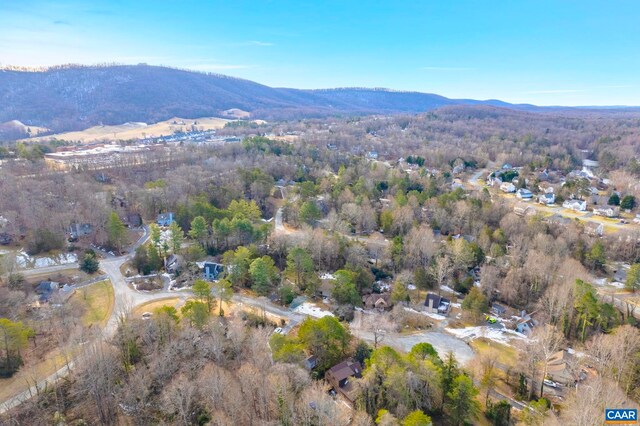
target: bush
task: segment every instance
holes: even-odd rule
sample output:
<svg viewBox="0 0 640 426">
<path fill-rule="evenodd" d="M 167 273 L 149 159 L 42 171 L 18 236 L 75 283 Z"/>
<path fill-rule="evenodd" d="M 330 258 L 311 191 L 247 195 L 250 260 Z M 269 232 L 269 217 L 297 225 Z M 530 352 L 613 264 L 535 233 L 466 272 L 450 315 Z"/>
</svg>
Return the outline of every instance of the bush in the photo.
<svg viewBox="0 0 640 426">
<path fill-rule="evenodd" d="M 8 282 L 9 288 L 13 289 L 14 290 L 21 290 L 25 282 L 25 278 L 23 274 L 19 273 L 11 273 L 8 277 Z"/>
<path fill-rule="evenodd" d="M 23 365 L 23 361 L 20 355 L 15 354 L 15 355 L 4 356 L 0 358 L 0 378 L 9 378 L 13 376 L 19 369 Z"/>
</svg>

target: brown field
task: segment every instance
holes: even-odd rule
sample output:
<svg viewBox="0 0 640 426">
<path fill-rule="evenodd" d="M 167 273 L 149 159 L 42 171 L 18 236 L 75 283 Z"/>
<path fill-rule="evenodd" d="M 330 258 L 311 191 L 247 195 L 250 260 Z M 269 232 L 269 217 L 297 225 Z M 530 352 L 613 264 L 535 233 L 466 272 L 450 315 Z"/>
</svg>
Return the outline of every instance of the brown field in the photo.
<svg viewBox="0 0 640 426">
<path fill-rule="evenodd" d="M 195 127 L 199 130 L 210 130 L 222 128 L 229 120 L 221 118 L 211 117 L 205 117 L 203 118 L 192 119 L 174 118 L 149 125 L 144 123 L 127 123 L 119 125 L 101 126 L 96 126 L 80 131 L 68 132 L 45 136 L 26 139 L 22 141 L 29 142 L 40 142 L 54 139 L 81 143 L 104 142 L 119 140 L 142 139 L 146 137 L 156 137 L 170 135 L 178 131 L 183 131 L 190 130 L 195 123 Z"/>
</svg>

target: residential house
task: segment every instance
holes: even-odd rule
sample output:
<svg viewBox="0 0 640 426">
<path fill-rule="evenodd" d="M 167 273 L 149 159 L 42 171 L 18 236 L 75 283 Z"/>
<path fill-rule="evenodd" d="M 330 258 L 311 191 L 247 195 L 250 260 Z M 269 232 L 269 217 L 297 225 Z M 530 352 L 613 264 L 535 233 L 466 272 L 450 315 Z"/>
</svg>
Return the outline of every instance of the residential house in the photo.
<svg viewBox="0 0 640 426">
<path fill-rule="evenodd" d="M 563 216 L 559 214 L 554 214 L 554 215 L 544 218 L 543 220 L 548 223 L 551 224 L 565 227 L 569 225 L 572 221 L 570 218 Z"/>
<path fill-rule="evenodd" d="M 603 235 L 604 233 L 604 225 L 600 223 L 594 222 L 586 222 L 584 226 L 584 230 L 587 235 L 595 237 L 599 237 Z"/>
<path fill-rule="evenodd" d="M 537 177 L 539 181 L 544 182 L 548 181 L 550 177 L 547 169 L 546 169 L 539 173 Z"/>
<path fill-rule="evenodd" d="M 70 224 L 69 231 L 70 236 L 73 240 L 83 236 L 90 235 L 93 231 L 92 225 L 88 223 L 82 223 L 80 224 L 76 223 Z"/>
<path fill-rule="evenodd" d="M 334 366 L 327 371 L 325 375 L 325 378 L 329 384 L 333 387 L 334 391 L 342 396 L 352 405 L 355 403 L 356 396 L 355 389 L 352 383 L 352 378 L 362 378 L 362 367 L 358 361 L 348 360 Z"/>
<path fill-rule="evenodd" d="M 166 258 L 165 263 L 165 268 L 167 272 L 171 274 L 175 274 L 179 272 L 183 263 L 183 259 L 181 255 L 171 254 Z"/>
<path fill-rule="evenodd" d="M 501 185 L 503 182 L 500 176 L 496 176 L 496 174 L 495 173 L 491 173 L 487 178 L 487 184 L 491 186 Z"/>
<path fill-rule="evenodd" d="M 378 293 L 373 293 L 363 297 L 363 304 L 366 309 L 376 309 L 380 311 L 383 311 L 391 308 L 393 304 L 391 301 L 390 294 L 388 293 L 376 294 Z"/>
<path fill-rule="evenodd" d="M 72 296 L 75 291 L 75 289 L 67 284 L 49 281 L 41 281 L 34 291 L 39 295 L 38 301 L 40 304 L 49 302 L 55 305 L 63 304 Z"/>
<path fill-rule="evenodd" d="M 7 245 L 11 244 L 12 240 L 12 236 L 10 234 L 6 233 L 0 233 L 0 245 Z"/>
<path fill-rule="evenodd" d="M 538 321 L 532 317 L 535 313 L 528 314 L 524 311 L 522 311 L 520 320 L 516 325 L 516 330 L 520 333 L 524 334 L 529 337 L 532 332 L 534 328 L 538 325 Z"/>
<path fill-rule="evenodd" d="M 517 203 L 514 207 L 514 213 L 519 216 L 526 216 L 535 215 L 536 212 L 534 208 L 529 205 L 525 203 Z"/>
<path fill-rule="evenodd" d="M 59 283 L 50 281 L 41 281 L 35 289 L 35 293 L 39 295 L 39 301 L 42 303 L 49 302 L 53 292 L 59 288 Z"/>
<path fill-rule="evenodd" d="M 494 315 L 499 316 L 500 316 L 504 315 L 507 311 L 505 307 L 497 303 L 493 303 L 491 307 L 491 311 Z"/>
<path fill-rule="evenodd" d="M 160 226 L 170 226 L 171 224 L 174 220 L 174 216 L 172 212 L 167 212 L 169 213 L 162 213 L 157 216 L 157 218 L 156 223 Z"/>
<path fill-rule="evenodd" d="M 447 315 L 451 307 L 451 301 L 448 299 L 439 295 L 432 293 L 428 293 L 425 301 L 423 310 L 429 313 L 433 313 Z"/>
<path fill-rule="evenodd" d="M 64 284 L 52 293 L 50 300 L 50 303 L 54 305 L 62 305 L 75 293 L 75 289 L 71 286 L 67 284 Z"/>
<path fill-rule="evenodd" d="M 500 185 L 500 190 L 506 193 L 512 193 L 516 192 L 516 188 L 514 184 L 510 182 L 505 182 Z"/>
<path fill-rule="evenodd" d="M 538 196 L 538 203 L 540 204 L 547 205 L 551 205 L 555 203 L 555 196 L 553 192 L 549 193 L 545 193 Z"/>
<path fill-rule="evenodd" d="M 586 211 L 587 207 L 587 205 L 586 201 L 573 199 L 564 201 L 562 206 L 567 209 L 573 210 L 577 212 L 582 212 Z"/>
<path fill-rule="evenodd" d="M 304 360 L 304 367 L 308 370 L 312 370 L 316 368 L 317 366 L 317 358 L 315 355 L 311 355 Z"/>
<path fill-rule="evenodd" d="M 454 174 L 458 174 L 462 173 L 465 169 L 465 165 L 464 164 L 460 164 L 454 167 L 453 166 L 452 173 Z"/>
<path fill-rule="evenodd" d="M 523 188 L 519 189 L 518 189 L 516 193 L 516 197 L 523 200 L 529 200 L 533 198 L 533 194 L 530 190 Z"/>
<path fill-rule="evenodd" d="M 614 206 L 606 206 L 608 207 L 594 208 L 593 211 L 594 215 L 602 216 L 604 217 L 611 218 L 615 218 L 619 216 L 619 208 Z"/>
<path fill-rule="evenodd" d="M 553 193 L 555 192 L 554 188 L 550 183 L 546 182 L 540 182 L 538 186 L 538 189 L 542 192 L 546 194 Z"/>
<path fill-rule="evenodd" d="M 203 277 L 208 280 L 217 280 L 220 275 L 224 269 L 223 265 L 211 262 L 204 262 L 203 269 Z"/>
<path fill-rule="evenodd" d="M 554 381 L 566 385 L 572 385 L 586 378 L 586 374 L 583 369 L 579 366 L 579 362 L 573 350 L 564 350 L 564 349 L 552 355 L 547 361 L 547 375 Z"/>
<path fill-rule="evenodd" d="M 138 213 L 128 213 L 125 217 L 125 221 L 128 226 L 132 228 L 136 228 L 141 227 L 143 223 L 141 215 Z"/>
</svg>

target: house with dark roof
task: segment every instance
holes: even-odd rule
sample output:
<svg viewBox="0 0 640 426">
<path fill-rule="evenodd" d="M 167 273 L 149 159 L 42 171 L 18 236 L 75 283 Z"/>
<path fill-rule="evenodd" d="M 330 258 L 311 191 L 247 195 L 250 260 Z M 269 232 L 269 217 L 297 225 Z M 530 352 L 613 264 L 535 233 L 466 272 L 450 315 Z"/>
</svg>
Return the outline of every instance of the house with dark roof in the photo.
<svg viewBox="0 0 640 426">
<path fill-rule="evenodd" d="M 89 235 L 93 232 L 93 228 L 91 224 L 87 223 L 74 223 L 70 225 L 69 230 L 70 237 L 73 239 L 76 239 L 83 236 Z"/>
<path fill-rule="evenodd" d="M 312 370 L 316 368 L 317 367 L 317 363 L 318 361 L 316 356 L 315 355 L 311 355 L 304 360 L 304 367 L 308 370 Z"/>
<path fill-rule="evenodd" d="M 497 303 L 493 303 L 491 307 L 491 312 L 496 315 L 499 316 L 505 315 L 507 311 L 505 307 Z"/>
<path fill-rule="evenodd" d="M 0 233 L 0 245 L 10 245 L 13 239 L 11 235 L 7 233 Z"/>
<path fill-rule="evenodd" d="M 132 228 L 136 228 L 142 226 L 143 221 L 141 215 L 138 213 L 127 213 L 125 219 L 126 224 L 130 227 Z"/>
<path fill-rule="evenodd" d="M 449 312 L 451 305 L 451 301 L 448 299 L 434 293 L 428 293 L 425 301 L 423 310 L 429 313 L 432 313 L 445 315 Z"/>
<path fill-rule="evenodd" d="M 59 288 L 59 283 L 50 281 L 41 281 L 35 289 L 35 293 L 39 295 L 39 302 L 44 303 L 49 302 L 53 292 Z"/>
<path fill-rule="evenodd" d="M 174 254 L 170 254 L 166 259 L 165 264 L 165 268 L 168 273 L 173 274 L 177 273 L 180 270 L 183 263 L 183 259 L 182 256 Z"/>
<path fill-rule="evenodd" d="M 58 305 L 65 303 L 74 293 L 75 289 L 67 284 L 62 284 L 57 282 L 47 281 L 41 281 L 35 289 L 35 293 L 39 295 L 38 302 L 42 304 L 50 302 L 51 304 Z"/>
<path fill-rule="evenodd" d="M 353 378 L 362 378 L 362 367 L 359 362 L 351 360 L 347 360 L 330 368 L 325 374 L 325 378 L 327 381 L 333 388 L 336 393 L 342 395 L 352 406 L 355 402 L 356 398 L 352 381 Z"/>
<path fill-rule="evenodd" d="M 529 200 L 533 198 L 533 194 L 530 190 L 523 188 L 521 188 L 516 191 L 516 196 L 518 199 Z"/>
<path fill-rule="evenodd" d="M 171 224 L 174 220 L 174 216 L 172 212 L 167 212 L 169 213 L 162 213 L 157 216 L 157 218 L 156 223 L 160 226 L 170 226 Z"/>
<path fill-rule="evenodd" d="M 220 275 L 224 269 L 223 265 L 211 262 L 204 262 L 203 271 L 203 277 L 208 280 L 217 280 Z"/>
</svg>

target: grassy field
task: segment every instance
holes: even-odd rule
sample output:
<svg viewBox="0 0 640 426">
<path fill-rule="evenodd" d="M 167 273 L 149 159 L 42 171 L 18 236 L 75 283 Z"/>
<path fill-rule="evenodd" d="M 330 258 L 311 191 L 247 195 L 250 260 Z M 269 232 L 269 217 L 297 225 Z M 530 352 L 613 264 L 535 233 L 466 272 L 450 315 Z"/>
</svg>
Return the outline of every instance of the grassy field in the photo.
<svg viewBox="0 0 640 426">
<path fill-rule="evenodd" d="M 106 280 L 77 290 L 69 302 L 82 304 L 86 309 L 81 319 L 84 326 L 88 327 L 95 324 L 102 326 L 106 325 L 114 306 L 114 292 L 112 287 L 110 281 Z"/>
<path fill-rule="evenodd" d="M 177 297 L 169 297 L 171 298 L 161 299 L 139 305 L 133 309 L 131 313 L 133 318 L 140 318 L 144 312 L 149 312 L 153 313 L 155 310 L 164 306 L 171 306 L 175 307 L 178 311 L 178 315 L 180 315 L 180 309 L 184 304 L 185 301 Z"/>
<path fill-rule="evenodd" d="M 497 353 L 498 357 L 497 361 L 504 365 L 515 366 L 517 359 L 517 352 L 515 348 L 508 346 L 483 338 L 479 338 L 471 341 L 469 344 L 474 350 L 478 354 L 488 353 L 492 354 Z"/>
<path fill-rule="evenodd" d="M 47 136 L 25 139 L 26 142 L 36 142 L 54 139 L 72 142 L 79 142 L 84 143 L 120 140 L 141 139 L 147 137 L 156 137 L 170 135 L 178 131 L 189 131 L 196 122 L 195 127 L 199 130 L 212 130 L 222 128 L 230 120 L 212 117 L 208 117 L 193 119 L 183 119 L 178 117 L 152 124 L 138 123 L 127 123 L 119 125 L 103 126 L 96 126 L 80 131 L 61 133 Z"/>
<path fill-rule="evenodd" d="M 168 297 L 163 299 L 159 299 L 136 306 L 131 312 L 132 318 L 141 318 L 144 313 L 147 312 L 154 313 L 155 310 L 165 306 L 173 306 L 177 311 L 178 316 L 181 317 L 180 309 L 183 307 L 187 300 L 196 300 L 192 298 L 184 299 L 177 297 Z M 236 310 L 238 307 L 226 302 L 223 302 L 222 306 L 225 316 L 229 316 L 232 312 Z M 219 307 L 216 302 L 216 304 L 211 313 L 211 315 L 218 315 Z"/>
</svg>

